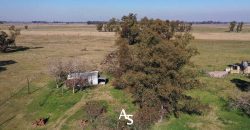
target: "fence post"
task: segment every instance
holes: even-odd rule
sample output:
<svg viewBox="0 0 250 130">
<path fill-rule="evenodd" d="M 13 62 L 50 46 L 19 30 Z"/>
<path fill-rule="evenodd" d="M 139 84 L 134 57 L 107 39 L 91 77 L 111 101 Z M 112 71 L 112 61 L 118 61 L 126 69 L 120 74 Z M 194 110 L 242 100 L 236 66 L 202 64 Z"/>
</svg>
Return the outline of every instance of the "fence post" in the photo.
<svg viewBox="0 0 250 130">
<path fill-rule="evenodd" d="M 30 94 L 30 81 L 28 77 L 27 78 L 27 84 L 28 90 L 28 94 Z"/>
</svg>

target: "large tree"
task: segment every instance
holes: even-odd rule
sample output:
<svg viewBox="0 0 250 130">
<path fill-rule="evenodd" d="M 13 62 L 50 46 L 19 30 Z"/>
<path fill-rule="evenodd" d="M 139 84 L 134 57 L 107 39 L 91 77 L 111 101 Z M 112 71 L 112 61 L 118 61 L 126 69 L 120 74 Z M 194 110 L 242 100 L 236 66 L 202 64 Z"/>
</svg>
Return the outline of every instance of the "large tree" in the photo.
<svg viewBox="0 0 250 130">
<path fill-rule="evenodd" d="M 243 27 L 244 23 L 242 22 L 240 22 L 239 25 L 239 31 L 242 31 L 243 29 Z"/>
<path fill-rule="evenodd" d="M 237 23 L 236 21 L 231 21 L 233 22 L 230 22 L 229 28 L 229 32 L 233 32 Z"/>
<path fill-rule="evenodd" d="M 163 21 L 159 19 L 152 19 L 144 18 L 138 22 L 135 14 L 130 14 L 127 16 L 122 16 L 121 25 L 122 29 L 120 33 L 120 36 L 117 41 L 118 49 L 116 53 L 119 56 L 116 56 L 117 60 L 110 60 L 115 62 L 116 67 L 112 63 L 112 68 L 115 68 L 118 75 L 113 83 L 117 89 L 128 89 L 133 95 L 135 103 L 139 105 L 140 109 L 137 114 L 136 118 L 140 120 L 143 113 L 139 113 L 146 111 L 156 115 L 150 115 L 153 119 L 149 119 L 150 123 L 154 122 L 160 118 L 160 116 L 174 113 L 176 116 L 180 110 L 186 110 L 179 107 L 179 101 L 186 97 L 183 93 L 184 90 L 189 89 L 198 84 L 195 75 L 187 66 L 191 64 L 190 59 L 193 56 L 197 54 L 197 50 L 191 47 L 190 46 L 190 42 L 194 37 L 188 32 L 191 30 L 191 24 L 181 23 L 178 21 Z M 140 122 L 144 122 L 148 123 L 148 121 L 137 121 Z M 144 113 L 144 117 L 149 116 Z M 158 113 L 163 110 L 165 112 Z M 186 26 L 190 26 L 187 29 Z"/>
<path fill-rule="evenodd" d="M 104 24 L 100 23 L 96 25 L 97 31 L 101 32 L 103 29 L 103 25 Z"/>
</svg>

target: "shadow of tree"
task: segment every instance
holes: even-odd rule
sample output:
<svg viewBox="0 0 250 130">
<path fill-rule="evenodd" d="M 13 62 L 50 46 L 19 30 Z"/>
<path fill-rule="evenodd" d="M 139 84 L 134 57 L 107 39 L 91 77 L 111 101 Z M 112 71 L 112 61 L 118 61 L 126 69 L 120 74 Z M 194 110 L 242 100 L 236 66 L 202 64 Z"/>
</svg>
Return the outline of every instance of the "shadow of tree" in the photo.
<svg viewBox="0 0 250 130">
<path fill-rule="evenodd" d="M 4 61 L 0 61 L 0 66 L 4 66 L 17 63 L 16 61 L 10 60 L 6 60 Z"/>
<path fill-rule="evenodd" d="M 234 78 L 236 79 L 232 79 L 231 82 L 235 84 L 241 91 L 249 91 L 250 89 L 250 82 L 244 80 L 238 79 Z"/>
<path fill-rule="evenodd" d="M 7 70 L 6 67 L 1 67 L 0 65 L 0 72 L 3 71 Z"/>
<path fill-rule="evenodd" d="M 0 61 L 0 72 L 3 71 L 7 70 L 5 66 L 17 63 L 16 61 L 10 60 L 6 60 L 4 61 Z"/>
<path fill-rule="evenodd" d="M 32 49 L 40 49 L 45 47 L 31 47 L 19 46 L 15 46 L 17 47 L 12 47 L 7 49 L 5 52 L 6 53 L 10 53 L 22 51 L 26 51 Z"/>
</svg>

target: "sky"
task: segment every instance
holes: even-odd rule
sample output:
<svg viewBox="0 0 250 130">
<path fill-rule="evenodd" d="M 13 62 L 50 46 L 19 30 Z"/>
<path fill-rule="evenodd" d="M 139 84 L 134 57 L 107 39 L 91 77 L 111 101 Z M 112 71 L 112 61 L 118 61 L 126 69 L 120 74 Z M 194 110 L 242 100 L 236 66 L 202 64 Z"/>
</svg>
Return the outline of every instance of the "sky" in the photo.
<svg viewBox="0 0 250 130">
<path fill-rule="evenodd" d="M 196 21 L 206 21 L 210 20 L 217 21 L 225 21 L 225 22 L 234 20 L 239 21 L 250 22 L 250 0 L 0 0 L 0 21 L 67 21 L 76 22 L 93 20 L 107 20 L 113 17 L 120 18 L 124 15 L 131 13 L 136 13 L 139 19 L 145 16 L 151 18 L 156 18 L 173 20 Z"/>
</svg>

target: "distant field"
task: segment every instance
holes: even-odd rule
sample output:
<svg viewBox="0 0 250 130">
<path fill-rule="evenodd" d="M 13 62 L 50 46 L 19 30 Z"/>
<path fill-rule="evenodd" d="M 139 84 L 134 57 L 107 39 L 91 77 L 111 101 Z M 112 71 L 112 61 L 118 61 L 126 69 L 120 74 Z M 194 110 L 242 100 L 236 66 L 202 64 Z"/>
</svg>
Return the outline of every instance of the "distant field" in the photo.
<svg viewBox="0 0 250 130">
<path fill-rule="evenodd" d="M 23 46 L 31 48 L 24 51 L 20 51 L 12 53 L 0 54 L 0 61 L 6 61 L 11 60 L 17 62 L 17 63 L 6 66 L 7 70 L 0 73 L 0 95 L 1 93 L 0 101 L 4 100 L 10 93 L 25 85 L 27 76 L 34 77 L 38 80 L 42 80 L 39 76 L 46 77 L 47 64 L 51 59 L 56 58 L 72 58 L 81 59 L 85 61 L 90 64 L 94 67 L 98 66 L 101 61 L 108 52 L 114 50 L 114 42 L 115 38 L 113 33 L 100 33 L 95 30 L 95 26 L 77 25 L 62 26 L 36 25 L 30 25 L 28 30 L 21 31 L 22 35 L 17 37 L 17 46 Z M 61 31 L 54 31 L 55 27 L 61 29 Z M 78 28 L 78 32 L 73 30 Z M 87 49 L 86 52 L 82 50 Z"/>
<path fill-rule="evenodd" d="M 29 48 L 9 53 L 0 53 L 0 62 L 4 62 L 8 61 L 6 65 L 1 67 L 0 74 L 0 129 L 35 129 L 32 125 L 33 121 L 43 116 L 51 116 L 48 125 L 42 129 L 48 129 L 61 128 L 66 130 L 75 129 L 80 129 L 78 122 L 84 117 L 82 107 L 85 102 L 91 100 L 103 100 L 109 103 L 109 108 L 106 116 L 112 120 L 116 120 L 116 115 L 122 107 L 126 107 L 130 113 L 136 111 L 128 94 L 122 91 L 113 89 L 110 84 L 103 86 L 77 93 L 74 96 L 71 91 L 66 90 L 62 97 L 60 89 L 56 89 L 51 77 L 48 74 L 48 62 L 54 59 L 60 58 L 67 59 L 80 59 L 85 63 L 89 65 L 89 70 L 95 69 L 99 70 L 101 62 L 106 54 L 116 49 L 115 44 L 115 33 L 97 32 L 94 26 L 77 24 L 71 25 L 65 25 L 31 24 L 28 30 L 23 30 L 17 40 L 17 45 Z M 207 104 L 212 108 L 210 112 L 208 112 L 201 116 L 181 114 L 179 119 L 172 117 L 168 120 L 156 124 L 153 129 L 189 130 L 190 129 L 229 129 L 236 130 L 234 129 L 246 130 L 250 128 L 250 118 L 244 115 L 238 110 L 233 111 L 227 110 L 225 106 L 229 96 L 237 97 L 244 94 L 230 81 L 233 79 L 241 79 L 250 82 L 249 78 L 239 75 L 231 75 L 223 79 L 216 79 L 205 76 L 205 72 L 209 71 L 222 70 L 229 64 L 240 62 L 243 60 L 250 60 L 250 25 L 246 26 L 243 32 L 239 33 L 232 33 L 224 32 L 228 29 L 228 25 L 195 25 L 192 32 L 196 38 L 191 45 L 197 48 L 200 54 L 192 58 L 197 70 L 200 72 L 200 79 L 204 86 L 187 92 L 188 95 L 199 99 L 202 103 Z M 31 90 L 32 94 L 28 95 L 26 77 L 32 79 L 31 86 Z M 7 29 L 7 25 L 0 25 L 0 28 Z M 25 25 L 17 25 L 21 29 Z"/>
<path fill-rule="evenodd" d="M 193 32 L 202 33 L 202 32 L 211 33 L 221 33 L 225 32 L 229 30 L 229 24 L 194 24 L 193 27 Z M 250 24 L 247 24 L 243 25 L 243 31 L 240 33 L 250 33 Z"/>
<path fill-rule="evenodd" d="M 210 25 L 204 24 L 206 25 L 197 24 L 199 25 L 193 25 L 193 29 L 192 32 L 196 39 L 211 40 L 231 40 L 246 41 L 250 41 L 250 25 L 244 25 L 243 31 L 239 33 L 233 32 L 225 32 L 229 30 L 228 29 L 229 25 L 223 24 L 214 24 Z"/>
</svg>

